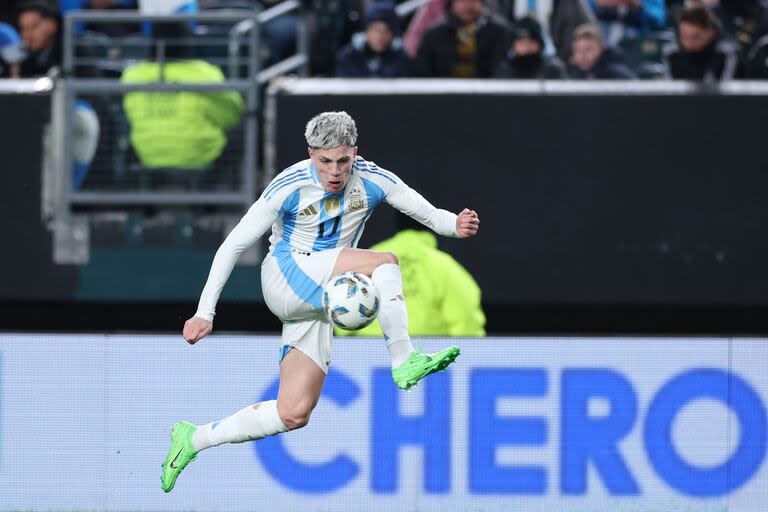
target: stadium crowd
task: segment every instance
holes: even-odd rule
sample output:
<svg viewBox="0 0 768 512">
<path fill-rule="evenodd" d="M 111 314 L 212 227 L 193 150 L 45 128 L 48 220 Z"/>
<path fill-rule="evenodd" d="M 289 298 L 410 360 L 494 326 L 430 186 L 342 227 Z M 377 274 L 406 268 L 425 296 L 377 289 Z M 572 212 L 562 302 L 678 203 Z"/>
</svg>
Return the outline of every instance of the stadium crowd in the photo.
<svg viewBox="0 0 768 512">
<path fill-rule="evenodd" d="M 735 78 L 758 79 L 768 77 L 768 0 L 428 0 L 416 12 L 400 18 L 395 11 L 397 2 L 350 0 L 333 1 L 303 0 L 311 38 L 311 74 L 318 76 L 364 77 L 427 77 L 553 79 L 598 79 L 665 78 L 715 81 Z M 62 14 L 72 10 L 138 9 L 137 0 L 5 0 L 0 7 L 0 77 L 31 77 L 43 75 L 61 64 Z M 298 15 L 282 16 L 264 27 L 262 57 L 267 65 L 293 53 Z M 247 8 L 265 10 L 281 0 L 198 0 L 196 9 Z M 147 32 L 141 25 L 90 24 L 76 29 L 114 38 Z"/>
</svg>

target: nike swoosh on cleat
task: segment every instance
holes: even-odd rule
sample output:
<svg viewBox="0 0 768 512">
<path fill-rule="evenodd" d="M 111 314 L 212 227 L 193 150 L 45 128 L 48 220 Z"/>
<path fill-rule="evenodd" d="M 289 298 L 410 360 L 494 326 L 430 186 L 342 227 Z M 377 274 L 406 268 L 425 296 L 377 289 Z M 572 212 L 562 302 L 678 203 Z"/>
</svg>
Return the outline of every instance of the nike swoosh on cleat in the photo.
<svg viewBox="0 0 768 512">
<path fill-rule="evenodd" d="M 176 460 L 178 459 L 182 452 L 182 450 L 180 450 L 176 455 L 172 461 L 171 460 L 170 467 L 173 469 L 178 469 L 178 466 L 175 465 Z"/>
</svg>

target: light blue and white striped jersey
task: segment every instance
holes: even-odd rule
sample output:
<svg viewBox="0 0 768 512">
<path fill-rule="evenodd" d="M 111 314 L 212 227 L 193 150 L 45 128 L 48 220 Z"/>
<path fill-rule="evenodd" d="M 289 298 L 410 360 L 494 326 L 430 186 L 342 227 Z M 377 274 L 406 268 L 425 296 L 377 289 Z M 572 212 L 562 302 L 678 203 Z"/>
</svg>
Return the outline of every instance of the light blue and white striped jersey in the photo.
<svg viewBox="0 0 768 512">
<path fill-rule="evenodd" d="M 271 227 L 270 253 L 287 249 L 303 252 L 315 252 L 341 247 L 356 247 L 362 235 L 365 223 L 377 205 L 385 202 L 428 227 L 440 235 L 456 237 L 456 214 L 436 208 L 417 192 L 408 186 L 394 174 L 358 156 L 355 161 L 344 189 L 337 192 L 324 191 L 310 158 L 299 162 L 278 174 L 223 243 L 214 259 L 208 280 L 203 291 L 196 316 L 212 321 L 219 296 L 240 253 L 252 245 Z"/>
</svg>

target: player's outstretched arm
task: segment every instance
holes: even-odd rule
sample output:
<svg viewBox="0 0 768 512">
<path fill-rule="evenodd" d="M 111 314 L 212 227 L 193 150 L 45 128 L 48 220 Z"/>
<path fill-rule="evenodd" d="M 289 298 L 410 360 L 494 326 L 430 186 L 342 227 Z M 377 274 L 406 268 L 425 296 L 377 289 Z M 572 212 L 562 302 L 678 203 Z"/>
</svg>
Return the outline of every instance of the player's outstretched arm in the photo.
<svg viewBox="0 0 768 512">
<path fill-rule="evenodd" d="M 373 180 L 386 192 L 386 202 L 404 214 L 409 216 L 440 235 L 451 237 L 465 238 L 476 235 L 479 227 L 479 217 L 474 210 L 465 209 L 458 215 L 446 210 L 437 208 L 416 191 L 388 171 L 379 169 L 380 172 L 387 173 L 392 177 L 388 179 L 377 179 L 376 174 L 368 177 Z"/>
<path fill-rule="evenodd" d="M 479 217 L 476 212 L 465 208 L 463 211 L 458 214 L 456 221 L 456 231 L 461 239 L 477 235 L 479 227 Z"/>
<path fill-rule="evenodd" d="M 230 233 L 217 251 L 212 263 L 208 278 L 202 292 L 197 311 L 194 316 L 185 322 L 183 330 L 183 338 L 192 345 L 211 333 L 215 310 L 220 294 L 229 277 L 240 254 L 256 242 L 275 220 L 278 212 L 264 200 L 259 199 L 249 210 L 234 229 Z"/>
<path fill-rule="evenodd" d="M 185 322 L 183 330 L 183 337 L 191 346 L 204 337 L 211 333 L 212 329 L 212 322 L 206 320 L 198 317 L 192 317 Z"/>
</svg>

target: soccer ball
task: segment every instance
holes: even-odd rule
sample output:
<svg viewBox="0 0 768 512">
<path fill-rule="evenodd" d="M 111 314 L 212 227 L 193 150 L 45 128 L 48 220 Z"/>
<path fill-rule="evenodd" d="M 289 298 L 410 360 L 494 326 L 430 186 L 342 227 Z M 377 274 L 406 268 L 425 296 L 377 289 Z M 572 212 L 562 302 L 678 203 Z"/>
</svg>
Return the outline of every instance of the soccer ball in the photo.
<svg viewBox="0 0 768 512">
<path fill-rule="evenodd" d="M 323 305 L 328 318 L 337 326 L 346 330 L 356 330 L 361 329 L 373 322 L 378 313 L 380 305 L 380 297 L 379 292 L 370 278 L 360 272 L 348 272 L 331 278 L 325 287 L 323 295 Z"/>
</svg>

